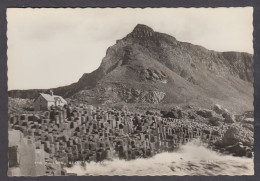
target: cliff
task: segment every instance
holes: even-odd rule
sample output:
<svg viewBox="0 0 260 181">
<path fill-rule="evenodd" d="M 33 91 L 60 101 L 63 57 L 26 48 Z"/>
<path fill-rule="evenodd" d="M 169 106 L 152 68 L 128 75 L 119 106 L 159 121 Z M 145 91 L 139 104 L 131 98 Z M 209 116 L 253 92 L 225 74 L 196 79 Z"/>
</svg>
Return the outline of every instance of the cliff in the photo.
<svg viewBox="0 0 260 181">
<path fill-rule="evenodd" d="M 116 44 L 108 48 L 105 56 L 99 68 L 91 73 L 84 74 L 77 82 L 68 86 L 53 89 L 55 94 L 61 95 L 67 98 L 71 98 L 93 104 L 110 104 L 121 103 L 141 104 L 145 103 L 153 105 L 184 105 L 188 104 L 198 106 L 207 107 L 213 104 L 219 104 L 233 111 L 240 112 L 253 109 L 253 55 L 241 52 L 216 52 L 197 45 L 179 41 L 175 38 L 169 35 L 157 32 L 145 25 L 137 25 L 132 32 L 116 42 Z M 31 98 L 40 92 L 49 90 L 29 90 L 23 91 L 16 90 L 8 92 L 10 97 Z"/>
</svg>

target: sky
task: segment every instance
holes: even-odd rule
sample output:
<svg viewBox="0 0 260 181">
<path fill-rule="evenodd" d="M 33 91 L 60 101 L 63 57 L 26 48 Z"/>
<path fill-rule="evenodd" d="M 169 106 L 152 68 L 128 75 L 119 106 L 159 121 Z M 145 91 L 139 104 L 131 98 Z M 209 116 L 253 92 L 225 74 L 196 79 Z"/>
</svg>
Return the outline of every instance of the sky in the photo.
<svg viewBox="0 0 260 181">
<path fill-rule="evenodd" d="M 45 89 L 68 85 L 78 81 L 81 76 L 85 73 L 89 73 L 98 68 L 105 54 L 108 47 L 114 45 L 116 41 L 124 37 L 133 30 L 137 24 L 144 24 L 156 31 L 174 36 L 177 40 L 191 43 L 203 46 L 208 49 L 219 51 L 234 51 L 247 52 L 253 54 L 253 7 L 247 7 L 245 8 L 153 8 L 137 9 L 127 8 L 123 9 L 119 8 L 88 8 L 84 9 L 78 8 L 74 9 L 66 8 L 55 9 L 45 8 L 11 8 L 7 9 L 7 26 L 8 48 L 7 52 L 8 60 L 8 90 L 21 89 Z"/>
</svg>

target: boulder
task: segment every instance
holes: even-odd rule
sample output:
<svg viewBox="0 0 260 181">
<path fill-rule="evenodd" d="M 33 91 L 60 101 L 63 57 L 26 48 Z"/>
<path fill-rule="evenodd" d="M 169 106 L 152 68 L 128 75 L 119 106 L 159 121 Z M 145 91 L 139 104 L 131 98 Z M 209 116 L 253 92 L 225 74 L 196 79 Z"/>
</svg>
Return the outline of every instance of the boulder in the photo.
<svg viewBox="0 0 260 181">
<path fill-rule="evenodd" d="M 221 115 L 225 113 L 229 113 L 229 111 L 228 110 L 223 108 L 223 107 L 218 104 L 216 104 L 211 107 L 211 108 L 215 113 L 220 114 L 221 114 Z"/>
<path fill-rule="evenodd" d="M 235 120 L 235 116 L 229 113 L 223 113 L 223 115 L 222 115 L 224 119 L 224 122 L 227 123 L 235 123 L 236 121 Z"/>
<path fill-rule="evenodd" d="M 223 118 L 217 117 L 214 116 L 214 117 L 209 118 L 209 124 L 213 126 L 218 126 L 222 123 L 220 122 L 223 122 Z"/>
<path fill-rule="evenodd" d="M 225 150 L 230 152 L 234 154 L 234 156 L 246 156 L 247 151 L 247 147 L 244 147 L 242 143 L 240 142 L 237 143 L 237 144 L 230 146 L 226 147 Z"/>
<path fill-rule="evenodd" d="M 254 131 L 254 125 L 249 123 L 242 123 L 242 126 L 252 131 L 253 133 Z"/>
<path fill-rule="evenodd" d="M 160 115 L 159 111 L 157 110 L 147 110 L 146 113 L 146 115 Z"/>
<path fill-rule="evenodd" d="M 212 106 L 212 110 L 216 112 L 218 114 L 223 114 L 223 109 L 220 105 L 216 104 Z"/>
<path fill-rule="evenodd" d="M 178 114 L 177 111 L 169 111 L 171 112 L 167 112 L 164 116 L 164 117 L 169 118 L 178 118 Z"/>
<path fill-rule="evenodd" d="M 195 119 L 196 118 L 196 114 L 191 112 L 190 112 L 187 117 L 190 119 Z"/>
<path fill-rule="evenodd" d="M 213 114 L 211 110 L 207 110 L 205 109 L 203 110 L 199 110 L 196 112 L 197 114 L 198 115 L 205 118 L 210 118 L 214 115 Z"/>
<path fill-rule="evenodd" d="M 242 113 L 244 114 L 236 115 L 236 121 L 239 122 L 244 122 L 244 119 L 246 123 L 248 121 L 249 122 L 253 122 L 254 118 L 254 112 L 252 111 L 245 111 L 247 112 Z"/>
<path fill-rule="evenodd" d="M 159 112 L 161 113 L 163 117 L 168 118 L 172 118 L 179 119 L 183 118 L 184 115 L 181 109 L 182 108 L 176 107 L 175 107 L 170 110 L 172 111 L 163 111 Z"/>
<path fill-rule="evenodd" d="M 254 124 L 254 118 L 244 118 L 246 119 L 242 120 L 242 123 L 253 124 Z"/>
<path fill-rule="evenodd" d="M 227 146 L 234 145 L 240 142 L 244 145 L 247 146 L 253 146 L 254 140 L 253 135 L 253 131 L 241 125 L 236 124 L 232 124 L 230 128 L 228 129 L 224 135 L 222 140 L 222 144 L 223 146 Z"/>
</svg>

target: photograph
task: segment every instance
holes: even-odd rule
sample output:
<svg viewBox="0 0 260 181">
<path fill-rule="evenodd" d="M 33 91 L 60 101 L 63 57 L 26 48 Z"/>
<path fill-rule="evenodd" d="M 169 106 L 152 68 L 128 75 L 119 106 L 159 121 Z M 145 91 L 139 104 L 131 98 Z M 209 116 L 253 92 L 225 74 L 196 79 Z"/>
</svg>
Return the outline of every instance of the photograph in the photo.
<svg viewBox="0 0 260 181">
<path fill-rule="evenodd" d="M 254 175 L 254 88 L 253 7 L 219 7 L 217 8 L 11 8 L 6 9 L 7 33 L 8 119 L 8 177 L 69 176 L 216 176 L 224 175 L 233 176 Z"/>
</svg>

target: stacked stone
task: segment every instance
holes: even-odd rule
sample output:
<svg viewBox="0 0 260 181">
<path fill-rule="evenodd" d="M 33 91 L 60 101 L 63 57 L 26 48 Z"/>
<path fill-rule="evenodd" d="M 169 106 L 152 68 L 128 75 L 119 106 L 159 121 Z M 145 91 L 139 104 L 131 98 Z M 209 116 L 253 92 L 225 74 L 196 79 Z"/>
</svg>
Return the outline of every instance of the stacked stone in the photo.
<svg viewBox="0 0 260 181">
<path fill-rule="evenodd" d="M 210 142 L 216 141 L 222 137 L 226 128 L 219 129 L 215 127 L 213 128 L 207 125 L 186 119 L 179 119 L 163 118 L 159 116 L 144 115 L 128 112 L 118 111 L 113 109 L 81 105 L 67 106 L 62 109 L 54 109 L 46 112 L 42 115 L 9 115 L 9 124 L 11 128 L 21 130 L 25 136 L 33 137 L 35 142 L 43 147 L 46 152 L 51 156 L 67 164 L 71 162 L 80 161 L 102 161 L 106 159 L 111 159 L 116 156 L 122 159 L 130 160 L 139 157 L 150 157 L 157 153 L 164 151 L 173 151 L 177 149 L 180 144 L 184 144 L 195 138 L 200 138 L 205 141 Z"/>
</svg>

